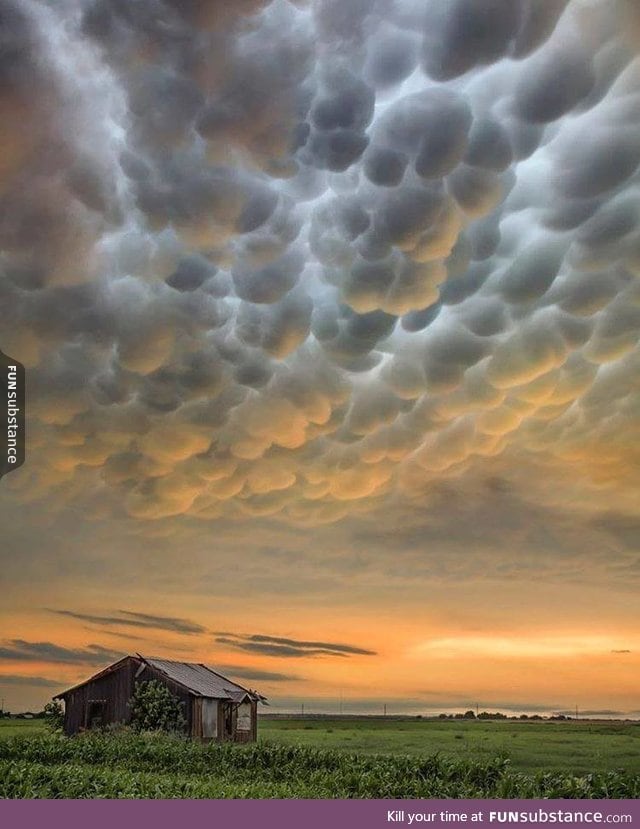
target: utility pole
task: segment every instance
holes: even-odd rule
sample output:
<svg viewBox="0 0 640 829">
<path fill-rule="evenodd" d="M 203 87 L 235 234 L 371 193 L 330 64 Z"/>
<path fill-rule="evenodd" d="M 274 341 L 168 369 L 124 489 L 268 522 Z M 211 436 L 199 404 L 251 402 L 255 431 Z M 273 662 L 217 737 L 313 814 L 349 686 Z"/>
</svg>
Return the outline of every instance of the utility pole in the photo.
<svg viewBox="0 0 640 829">
<path fill-rule="evenodd" d="M 578 718 L 578 705 L 576 704 L 575 713 L 575 717 L 577 721 Z"/>
<path fill-rule="evenodd" d="M 341 689 L 340 693 L 339 710 L 340 715 L 344 714 L 343 713 L 343 694 Z"/>
<path fill-rule="evenodd" d="M 301 706 L 301 715 L 304 716 L 304 703 L 302 703 Z"/>
<path fill-rule="evenodd" d="M 384 709 L 384 715 L 386 718 L 387 712 L 387 706 L 385 702 L 384 706 L 383 711 Z"/>
</svg>

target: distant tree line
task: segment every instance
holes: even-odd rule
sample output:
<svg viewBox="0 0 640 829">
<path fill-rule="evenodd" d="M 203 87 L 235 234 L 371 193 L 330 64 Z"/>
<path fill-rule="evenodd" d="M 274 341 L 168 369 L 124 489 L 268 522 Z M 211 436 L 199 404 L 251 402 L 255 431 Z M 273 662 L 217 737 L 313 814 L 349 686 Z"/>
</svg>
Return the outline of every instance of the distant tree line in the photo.
<svg viewBox="0 0 640 829">
<path fill-rule="evenodd" d="M 4 718 L 15 719 L 42 719 L 46 718 L 46 712 L 43 710 L 37 712 L 27 711 L 16 713 L 12 713 L 8 710 L 0 711 L 0 717 Z"/>
<path fill-rule="evenodd" d="M 507 715 L 501 712 L 492 712 L 482 711 L 477 714 L 472 710 L 468 710 L 463 713 L 442 713 L 438 715 L 438 719 L 447 719 L 488 720 L 532 720 L 536 721 L 545 720 L 573 720 L 572 716 L 561 714 L 556 714 L 548 716 L 538 714 L 526 715 L 528 714 L 514 715 Z"/>
</svg>

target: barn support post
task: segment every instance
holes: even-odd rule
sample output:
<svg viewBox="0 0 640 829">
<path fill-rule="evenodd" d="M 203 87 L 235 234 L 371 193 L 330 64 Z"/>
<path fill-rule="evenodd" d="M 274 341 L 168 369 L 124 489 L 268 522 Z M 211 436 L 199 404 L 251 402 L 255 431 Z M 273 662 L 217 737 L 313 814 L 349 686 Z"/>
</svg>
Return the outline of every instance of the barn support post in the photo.
<svg viewBox="0 0 640 829">
<path fill-rule="evenodd" d="M 191 729 L 190 733 L 192 738 L 198 738 L 202 737 L 202 698 L 198 697 L 194 697 L 192 700 L 192 716 Z"/>
</svg>

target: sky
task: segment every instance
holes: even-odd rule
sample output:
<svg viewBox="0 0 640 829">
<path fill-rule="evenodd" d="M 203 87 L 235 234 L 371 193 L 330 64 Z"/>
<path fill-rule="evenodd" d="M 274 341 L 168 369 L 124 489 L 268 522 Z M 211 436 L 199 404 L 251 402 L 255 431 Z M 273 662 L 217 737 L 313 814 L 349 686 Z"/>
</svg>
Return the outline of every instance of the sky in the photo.
<svg viewBox="0 0 640 829">
<path fill-rule="evenodd" d="M 0 21 L 0 347 L 27 371 L 27 453 L 25 465 L 0 480 L 0 696 L 11 711 L 38 708 L 56 693 L 129 653 L 204 662 L 268 696 L 273 710 L 437 713 L 468 708 L 640 716 L 640 396 L 640 12 L 634 0 L 246 0 L 5 0 Z"/>
</svg>

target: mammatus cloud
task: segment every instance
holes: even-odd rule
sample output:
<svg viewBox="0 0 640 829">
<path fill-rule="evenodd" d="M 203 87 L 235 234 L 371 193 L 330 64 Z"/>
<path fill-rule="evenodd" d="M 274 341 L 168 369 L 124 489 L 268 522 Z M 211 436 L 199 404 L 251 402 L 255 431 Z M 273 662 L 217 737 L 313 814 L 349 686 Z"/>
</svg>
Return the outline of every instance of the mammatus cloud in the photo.
<svg viewBox="0 0 640 829">
<path fill-rule="evenodd" d="M 218 633 L 215 639 L 217 643 L 229 646 L 233 648 L 257 654 L 279 657 L 299 657 L 324 655 L 346 657 L 356 655 L 376 655 L 374 651 L 350 645 L 329 642 L 307 641 L 258 634 L 244 635 L 239 635 L 228 633 Z"/>
<path fill-rule="evenodd" d="M 65 0 L 54 7 L 39 0 L 7 0 L 0 19 L 0 271 L 1 347 L 27 365 L 29 377 L 29 456 L 26 468 L 6 483 L 17 499 L 61 504 L 81 501 L 144 521 L 180 515 L 203 521 L 269 516 L 297 525 L 316 525 L 375 510 L 395 498 L 420 501 L 441 480 L 456 479 L 502 455 L 523 467 L 534 460 L 543 477 L 571 464 L 608 510 L 631 513 L 624 494 L 638 485 L 637 450 L 629 449 L 636 413 L 640 316 L 640 129 L 637 15 L 631 2 L 501 0 L 485 7 L 472 0 L 370 2 L 255 0 L 234 4 L 148 0 L 130 6 L 110 0 Z"/>
<path fill-rule="evenodd" d="M 616 539 L 622 542 L 625 547 L 630 550 L 636 550 L 640 549 L 640 521 L 634 514 L 626 514 L 606 513 L 595 518 L 593 523 L 597 528 L 601 529 L 610 534 Z"/>
<path fill-rule="evenodd" d="M 73 664 L 106 665 L 119 659 L 125 654 L 121 652 L 113 651 L 96 644 L 90 644 L 83 648 L 68 648 L 49 642 L 30 642 L 19 639 L 13 639 L 0 643 L 0 660 L 27 662 L 35 661 L 39 662 Z"/>
<path fill-rule="evenodd" d="M 122 610 L 116 611 L 114 615 L 107 616 L 88 614 L 62 609 L 51 609 L 50 612 L 60 615 L 104 626 L 121 626 L 153 629 L 174 632 L 184 634 L 194 634 L 206 632 L 206 628 L 194 622 L 180 618 L 159 616 Z"/>
</svg>

